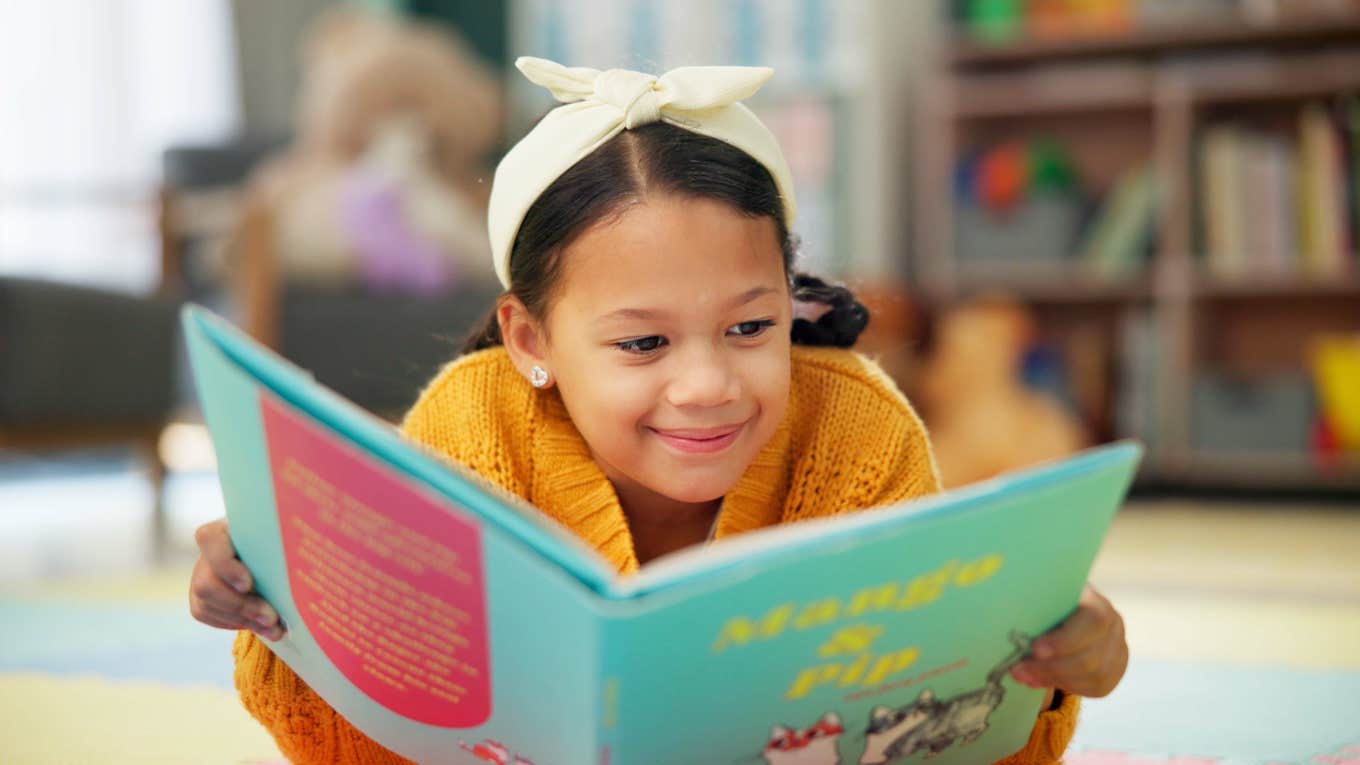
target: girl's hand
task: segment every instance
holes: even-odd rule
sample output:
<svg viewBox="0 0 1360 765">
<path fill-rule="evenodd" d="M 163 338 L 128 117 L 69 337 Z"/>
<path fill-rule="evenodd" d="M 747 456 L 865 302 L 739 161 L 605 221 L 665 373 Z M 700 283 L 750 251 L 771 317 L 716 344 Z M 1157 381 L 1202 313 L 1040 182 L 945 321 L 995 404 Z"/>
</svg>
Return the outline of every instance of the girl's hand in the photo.
<svg viewBox="0 0 1360 765">
<path fill-rule="evenodd" d="M 1033 642 L 1030 658 L 1012 668 L 1011 674 L 1016 681 L 1034 688 L 1056 688 L 1068 693 L 1089 697 L 1107 696 L 1118 684 L 1127 668 L 1128 650 L 1122 618 L 1106 598 L 1088 584 L 1083 593 L 1076 611 L 1061 624 Z"/>
<path fill-rule="evenodd" d="M 202 525 L 194 535 L 201 554 L 192 571 L 189 594 L 190 610 L 195 619 L 214 627 L 237 630 L 246 629 L 270 641 L 281 639 L 285 632 L 275 609 L 253 592 L 253 580 L 249 572 L 237 557 L 228 533 L 227 522 L 225 518 Z"/>
</svg>

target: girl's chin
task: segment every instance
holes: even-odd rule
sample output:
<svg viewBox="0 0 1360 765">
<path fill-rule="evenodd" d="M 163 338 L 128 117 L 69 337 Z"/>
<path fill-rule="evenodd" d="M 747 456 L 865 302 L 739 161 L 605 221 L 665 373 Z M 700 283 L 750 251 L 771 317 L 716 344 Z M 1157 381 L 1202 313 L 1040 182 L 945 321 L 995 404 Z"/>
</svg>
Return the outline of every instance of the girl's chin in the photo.
<svg viewBox="0 0 1360 765">
<path fill-rule="evenodd" d="M 735 486 L 736 480 L 716 482 L 688 483 L 683 484 L 671 478 L 663 485 L 652 487 L 654 491 L 674 501 L 690 504 L 698 504 L 719 500 Z"/>
<path fill-rule="evenodd" d="M 688 504 L 701 504 L 720 500 L 727 492 L 719 491 L 717 492 L 683 493 L 679 494 L 666 493 L 667 497 L 677 502 Z"/>
</svg>

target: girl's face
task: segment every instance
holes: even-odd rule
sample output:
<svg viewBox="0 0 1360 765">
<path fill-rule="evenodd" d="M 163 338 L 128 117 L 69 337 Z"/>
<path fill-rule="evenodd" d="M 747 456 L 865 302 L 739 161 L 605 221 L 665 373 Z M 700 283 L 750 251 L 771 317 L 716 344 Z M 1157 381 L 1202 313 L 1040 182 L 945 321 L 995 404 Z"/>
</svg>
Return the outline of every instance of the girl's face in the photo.
<svg viewBox="0 0 1360 765">
<path fill-rule="evenodd" d="M 543 356 L 573 420 L 611 482 L 631 496 L 657 496 L 691 504 L 714 500 L 729 492 L 776 429 L 785 411 L 789 389 L 791 304 L 773 219 L 748 216 L 719 201 L 662 194 L 651 196 L 581 234 L 563 252 L 562 280 L 552 297 L 542 342 Z"/>
</svg>

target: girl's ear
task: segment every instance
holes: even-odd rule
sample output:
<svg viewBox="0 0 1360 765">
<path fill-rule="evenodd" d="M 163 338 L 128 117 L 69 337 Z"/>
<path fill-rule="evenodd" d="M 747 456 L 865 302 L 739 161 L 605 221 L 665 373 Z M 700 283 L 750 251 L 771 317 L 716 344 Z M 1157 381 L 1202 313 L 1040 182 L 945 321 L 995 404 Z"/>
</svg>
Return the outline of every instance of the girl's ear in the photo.
<svg viewBox="0 0 1360 765">
<path fill-rule="evenodd" d="M 546 384 L 534 386 L 542 388 L 550 387 L 553 379 L 547 360 L 547 346 L 543 326 L 530 313 L 519 298 L 511 294 L 505 294 L 498 300 L 496 314 L 501 333 L 502 342 L 515 366 L 526 379 L 535 381 L 536 369 L 546 373 Z"/>
</svg>

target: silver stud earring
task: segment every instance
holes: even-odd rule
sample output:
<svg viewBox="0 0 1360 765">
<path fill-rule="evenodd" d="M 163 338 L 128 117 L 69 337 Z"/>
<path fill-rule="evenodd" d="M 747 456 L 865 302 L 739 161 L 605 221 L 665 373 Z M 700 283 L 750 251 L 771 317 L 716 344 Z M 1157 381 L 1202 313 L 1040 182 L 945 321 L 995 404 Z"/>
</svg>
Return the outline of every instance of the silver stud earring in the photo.
<svg viewBox="0 0 1360 765">
<path fill-rule="evenodd" d="M 548 374 L 541 366 L 535 365 L 531 367 L 530 376 L 530 381 L 533 387 L 538 388 L 544 387 L 548 381 Z"/>
</svg>

